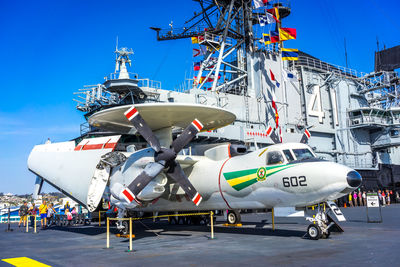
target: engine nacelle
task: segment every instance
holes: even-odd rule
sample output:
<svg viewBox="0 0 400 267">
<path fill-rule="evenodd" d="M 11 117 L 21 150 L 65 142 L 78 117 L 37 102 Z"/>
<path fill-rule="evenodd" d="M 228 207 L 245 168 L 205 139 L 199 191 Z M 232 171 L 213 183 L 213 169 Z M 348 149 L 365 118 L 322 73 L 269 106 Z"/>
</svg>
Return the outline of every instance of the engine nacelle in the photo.
<svg viewBox="0 0 400 267">
<path fill-rule="evenodd" d="M 137 197 L 139 200 L 146 201 L 150 201 L 156 198 L 161 196 L 164 193 L 165 189 L 165 184 L 166 186 L 168 180 L 165 174 L 161 173 L 155 178 L 140 192 Z"/>
</svg>

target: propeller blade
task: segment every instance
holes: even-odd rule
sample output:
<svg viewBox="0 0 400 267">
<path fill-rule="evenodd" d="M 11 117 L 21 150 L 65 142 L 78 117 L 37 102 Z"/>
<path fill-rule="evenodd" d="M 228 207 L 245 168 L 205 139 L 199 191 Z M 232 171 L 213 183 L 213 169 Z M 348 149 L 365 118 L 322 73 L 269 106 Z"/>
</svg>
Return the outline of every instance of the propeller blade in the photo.
<svg viewBox="0 0 400 267">
<path fill-rule="evenodd" d="M 148 185 L 150 181 L 160 173 L 164 168 L 164 167 L 163 163 L 165 164 L 165 162 L 150 162 L 152 163 L 147 164 L 143 171 L 129 184 L 127 188 L 124 189 L 121 193 L 122 197 L 129 203 L 133 201 L 136 201 L 139 205 L 140 203 L 136 198 L 136 196 Z"/>
<path fill-rule="evenodd" d="M 196 206 L 200 206 L 199 205 L 202 200 L 202 196 L 201 196 L 190 182 L 183 171 L 180 165 L 180 164 L 175 161 L 174 162 L 174 163 L 167 172 L 167 175 L 177 182 L 194 203 Z"/>
<path fill-rule="evenodd" d="M 126 117 L 133 125 L 137 130 L 150 145 L 156 152 L 160 152 L 161 148 L 159 141 L 151 129 L 141 116 L 137 110 L 133 105 L 129 110 L 127 110 L 124 114 Z"/>
<path fill-rule="evenodd" d="M 199 120 L 195 119 L 190 125 L 186 127 L 184 131 L 172 142 L 171 147 L 176 152 L 174 153 L 179 153 L 196 135 L 199 131 L 200 132 L 203 127 L 202 123 Z"/>
<path fill-rule="evenodd" d="M 311 136 L 311 134 L 306 128 L 300 141 L 300 143 L 302 143 L 307 144 L 308 142 L 308 140 Z"/>
<path fill-rule="evenodd" d="M 268 127 L 266 132 L 267 136 L 269 136 L 274 143 L 275 144 L 281 143 L 280 140 L 279 136 L 277 135 L 271 126 Z"/>
</svg>

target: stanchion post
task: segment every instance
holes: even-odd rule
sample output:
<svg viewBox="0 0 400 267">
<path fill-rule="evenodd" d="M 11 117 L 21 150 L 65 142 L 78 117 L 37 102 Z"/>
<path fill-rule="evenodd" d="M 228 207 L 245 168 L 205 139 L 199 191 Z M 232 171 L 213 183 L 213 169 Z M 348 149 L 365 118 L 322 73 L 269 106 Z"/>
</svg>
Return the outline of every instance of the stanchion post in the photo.
<svg viewBox="0 0 400 267">
<path fill-rule="evenodd" d="M 210 213 L 211 228 L 211 239 L 214 239 L 214 235 L 213 222 L 213 214 L 214 214 L 212 210 Z"/>
<path fill-rule="evenodd" d="M 107 226 L 107 242 L 106 247 L 109 248 L 110 247 L 109 242 L 110 244 L 109 229 L 109 219 L 107 216 L 106 228 Z"/>
<path fill-rule="evenodd" d="M 29 230 L 29 219 L 28 221 L 29 216 L 27 214 L 26 216 L 26 232 L 30 231 Z"/>
<path fill-rule="evenodd" d="M 275 230 L 274 215 L 274 208 L 272 208 L 272 230 L 274 231 Z"/>
<path fill-rule="evenodd" d="M 99 208 L 99 217 L 98 215 L 99 219 L 99 227 L 101 227 L 101 212 Z"/>
<path fill-rule="evenodd" d="M 130 216 L 129 221 L 129 250 L 131 253 L 132 249 L 132 219 Z"/>
<path fill-rule="evenodd" d="M 36 224 L 37 223 L 36 220 L 36 215 L 34 215 L 34 233 L 37 233 L 37 229 Z"/>
</svg>

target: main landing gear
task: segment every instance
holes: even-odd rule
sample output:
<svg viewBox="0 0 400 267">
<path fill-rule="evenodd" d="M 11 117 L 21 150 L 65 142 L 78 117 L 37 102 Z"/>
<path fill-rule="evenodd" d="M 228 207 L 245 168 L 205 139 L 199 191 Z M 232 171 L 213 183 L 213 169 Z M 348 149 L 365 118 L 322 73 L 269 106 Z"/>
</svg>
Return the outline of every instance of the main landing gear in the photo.
<svg viewBox="0 0 400 267">
<path fill-rule="evenodd" d="M 227 213 L 227 223 L 232 225 L 241 223 L 241 217 L 239 211 L 235 210 L 229 210 Z"/>
</svg>

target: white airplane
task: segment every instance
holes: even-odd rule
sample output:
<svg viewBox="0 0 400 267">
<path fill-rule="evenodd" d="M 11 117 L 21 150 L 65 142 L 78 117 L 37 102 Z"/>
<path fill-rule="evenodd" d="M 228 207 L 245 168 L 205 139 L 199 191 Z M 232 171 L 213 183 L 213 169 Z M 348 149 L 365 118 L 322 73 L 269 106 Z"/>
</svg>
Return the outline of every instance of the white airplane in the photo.
<svg viewBox="0 0 400 267">
<path fill-rule="evenodd" d="M 306 143 L 310 135 L 306 130 L 300 143 L 286 143 L 272 145 L 249 153 L 245 146 L 226 143 L 209 147 L 196 155 L 184 149 L 200 131 L 207 131 L 228 125 L 236 119 L 232 112 L 219 108 L 201 105 L 166 103 L 121 106 L 101 111 L 88 118 L 90 124 L 101 129 L 124 133 L 139 133 L 151 147 L 139 149 L 123 135 L 115 135 L 83 139 L 78 144 L 74 141 L 36 145 L 28 158 L 28 169 L 37 175 L 37 192 L 44 180 L 92 211 L 96 210 L 103 197 L 113 206 L 118 207 L 118 217 L 125 216 L 126 210 L 148 212 L 229 210 L 228 222 L 235 223 L 240 219 L 236 209 L 277 209 L 287 207 L 303 209 L 307 206 L 327 202 L 339 220 L 342 215 L 337 207 L 331 201 L 347 194 L 360 186 L 362 178 L 355 170 L 340 164 L 318 159 L 312 150 Z M 329 236 L 327 211 L 319 209 L 316 218 L 307 218 L 314 223 L 308 227 L 308 233 L 312 239 Z M 178 127 L 185 128 L 176 139 L 172 141 L 172 130 Z M 276 140 L 276 135 L 270 126 L 266 133 Z"/>
</svg>

